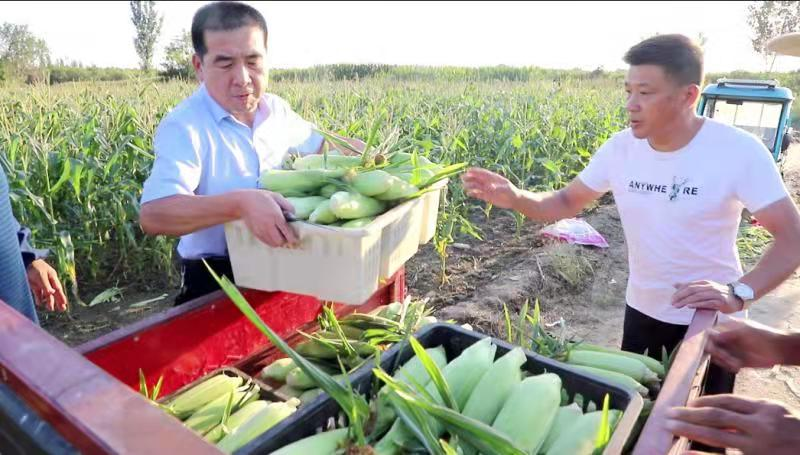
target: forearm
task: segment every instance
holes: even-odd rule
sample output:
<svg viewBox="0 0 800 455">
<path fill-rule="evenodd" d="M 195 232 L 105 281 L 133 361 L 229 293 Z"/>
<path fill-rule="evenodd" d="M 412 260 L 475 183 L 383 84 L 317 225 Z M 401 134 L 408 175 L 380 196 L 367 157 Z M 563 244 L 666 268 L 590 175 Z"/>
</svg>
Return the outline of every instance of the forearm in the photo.
<svg viewBox="0 0 800 455">
<path fill-rule="evenodd" d="M 237 192 L 235 191 L 213 196 L 187 195 L 177 195 L 149 202 L 142 206 L 140 216 L 140 223 L 146 234 L 155 235 L 159 234 L 177 236 L 183 235 L 240 218 L 240 210 L 237 198 Z"/>
<path fill-rule="evenodd" d="M 520 190 L 512 208 L 533 220 L 541 222 L 552 222 L 567 218 L 573 217 L 579 213 L 582 207 L 572 203 L 564 190 L 557 191 L 543 192 L 536 193 L 525 190 Z"/>
<path fill-rule="evenodd" d="M 793 332 L 787 332 L 781 335 L 780 336 L 779 344 L 781 349 L 783 360 L 780 364 L 787 365 L 793 365 L 800 366 L 800 332 L 797 331 Z"/>
<path fill-rule="evenodd" d="M 763 297 L 791 276 L 800 265 L 800 242 L 795 242 L 789 239 L 780 239 L 776 238 L 753 269 L 739 280 L 754 289 L 755 299 Z"/>
</svg>

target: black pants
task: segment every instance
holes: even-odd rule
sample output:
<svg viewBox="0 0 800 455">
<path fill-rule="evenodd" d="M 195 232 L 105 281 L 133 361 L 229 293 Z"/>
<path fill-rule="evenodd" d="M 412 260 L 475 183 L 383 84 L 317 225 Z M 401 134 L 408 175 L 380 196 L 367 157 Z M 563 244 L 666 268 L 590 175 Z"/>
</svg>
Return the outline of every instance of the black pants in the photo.
<svg viewBox="0 0 800 455">
<path fill-rule="evenodd" d="M 671 355 L 686 334 L 689 326 L 665 323 L 650 317 L 626 305 L 623 334 L 622 350 L 643 354 L 647 349 L 647 355 L 660 361 L 662 356 L 662 348 L 666 348 L 667 355 Z M 724 394 L 733 392 L 736 375 L 725 370 L 711 362 L 709 367 L 702 393 L 704 395 Z M 692 448 L 717 453 L 724 453 L 724 449 L 714 448 L 692 442 Z"/>
<path fill-rule="evenodd" d="M 657 360 L 661 361 L 662 348 L 666 348 L 667 355 L 671 355 L 673 351 L 682 340 L 688 329 L 688 325 L 678 325 L 663 322 L 650 317 L 626 305 L 623 334 L 622 349 L 629 352 L 644 353 L 647 349 L 647 355 Z M 709 367 L 703 394 L 717 394 L 732 393 L 735 380 L 735 374 L 729 372 L 712 363 Z"/>
<path fill-rule="evenodd" d="M 208 270 L 202 260 L 182 260 L 181 272 L 182 276 L 182 282 L 181 289 L 175 300 L 175 306 L 208 294 L 220 289 L 218 284 Z M 228 257 L 210 257 L 204 259 L 219 277 L 226 276 L 233 282 L 233 276 L 231 264 Z"/>
</svg>

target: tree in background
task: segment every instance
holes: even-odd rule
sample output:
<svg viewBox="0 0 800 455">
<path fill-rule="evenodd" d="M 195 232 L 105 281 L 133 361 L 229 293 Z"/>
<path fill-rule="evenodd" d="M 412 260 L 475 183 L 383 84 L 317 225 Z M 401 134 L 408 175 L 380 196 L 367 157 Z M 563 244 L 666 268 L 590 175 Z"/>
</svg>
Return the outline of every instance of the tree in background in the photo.
<svg viewBox="0 0 800 455">
<path fill-rule="evenodd" d="M 192 64 L 192 56 L 194 52 L 190 32 L 184 30 L 172 40 L 165 50 L 165 60 L 162 66 L 163 70 L 162 74 L 168 78 L 173 78 L 190 79 L 194 77 L 194 70 Z"/>
<path fill-rule="evenodd" d="M 140 59 L 140 65 L 141 69 L 146 71 L 152 68 L 152 63 L 155 46 L 159 36 L 163 22 L 163 17 L 155 10 L 155 1 L 130 1 L 131 14 L 131 18 L 136 30 L 136 36 L 134 40 L 135 49 Z"/>
<path fill-rule="evenodd" d="M 48 47 L 45 41 L 37 37 L 28 30 L 28 26 L 9 23 L 3 23 L 0 27 L 0 80 L 25 80 L 29 82 L 46 79 L 46 70 L 50 62 L 50 55 Z"/>
<path fill-rule="evenodd" d="M 748 16 L 747 20 L 753 34 L 751 38 L 753 49 L 764 57 L 765 65 L 769 64 L 766 71 L 771 72 L 774 64 L 776 55 L 766 50 L 766 45 L 769 40 L 780 35 L 800 30 L 800 1 L 760 1 L 748 5 Z"/>
</svg>

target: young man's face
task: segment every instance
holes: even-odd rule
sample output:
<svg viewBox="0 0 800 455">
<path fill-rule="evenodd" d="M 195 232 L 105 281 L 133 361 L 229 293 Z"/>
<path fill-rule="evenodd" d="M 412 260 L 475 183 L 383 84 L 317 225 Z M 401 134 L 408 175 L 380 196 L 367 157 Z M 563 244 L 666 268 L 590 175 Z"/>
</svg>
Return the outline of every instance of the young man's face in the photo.
<svg viewBox="0 0 800 455">
<path fill-rule="evenodd" d="M 697 90 L 693 89 L 694 85 L 682 85 L 668 76 L 662 67 L 655 65 L 635 65 L 630 67 L 625 82 L 625 88 L 627 95 L 626 109 L 628 113 L 630 126 L 635 137 L 641 139 L 651 137 L 674 124 L 675 120 L 687 113 L 687 109 L 691 109 L 694 104 Z"/>
<path fill-rule="evenodd" d="M 265 37 L 260 27 L 247 25 L 230 31 L 205 31 L 205 41 L 207 52 L 201 61 L 198 55 L 193 56 L 193 63 L 199 79 L 204 82 L 211 97 L 236 118 L 246 123 L 252 121 L 260 99 L 264 92 L 267 78 Z"/>
</svg>

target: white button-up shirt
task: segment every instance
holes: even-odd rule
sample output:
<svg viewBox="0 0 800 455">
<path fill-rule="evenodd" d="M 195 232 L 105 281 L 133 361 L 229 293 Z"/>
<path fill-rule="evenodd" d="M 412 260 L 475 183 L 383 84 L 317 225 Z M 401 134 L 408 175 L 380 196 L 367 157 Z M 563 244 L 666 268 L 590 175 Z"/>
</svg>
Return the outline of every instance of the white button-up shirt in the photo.
<svg viewBox="0 0 800 455">
<path fill-rule="evenodd" d="M 290 153 L 307 154 L 316 152 L 321 145 L 323 138 L 313 130 L 314 126 L 295 113 L 286 101 L 275 95 L 265 93 L 260 100 L 252 128 L 238 121 L 209 95 L 205 86 L 201 85 L 193 94 L 178 105 L 160 122 L 154 137 L 155 160 L 150 175 L 144 184 L 140 204 L 175 195 L 216 195 L 234 190 L 258 188 L 258 177 L 263 170 L 280 168 Z M 182 236 L 177 251 L 183 259 L 195 259 L 212 256 L 228 256 L 223 225 L 217 225 Z"/>
</svg>

